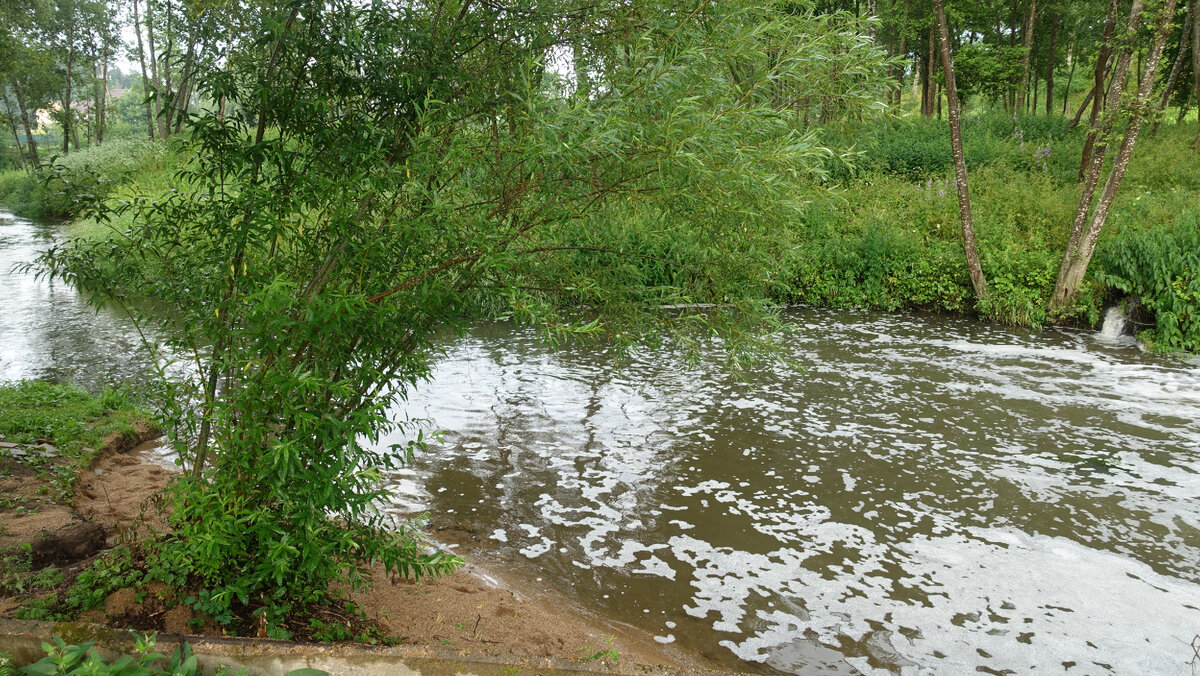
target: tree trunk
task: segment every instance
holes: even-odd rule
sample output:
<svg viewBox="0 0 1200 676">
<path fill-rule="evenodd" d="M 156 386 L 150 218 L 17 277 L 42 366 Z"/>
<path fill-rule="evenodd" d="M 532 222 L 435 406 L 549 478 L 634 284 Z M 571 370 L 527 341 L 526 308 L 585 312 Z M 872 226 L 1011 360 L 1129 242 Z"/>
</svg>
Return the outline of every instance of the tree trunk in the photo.
<svg viewBox="0 0 1200 676">
<path fill-rule="evenodd" d="M 1035 25 L 1037 0 L 1031 0 L 1028 14 L 1022 30 L 1022 46 L 1024 51 L 1022 55 L 1022 77 L 1021 84 L 1017 92 L 1016 110 L 1021 113 L 1025 112 L 1025 104 L 1029 79 L 1033 32 Z"/>
<path fill-rule="evenodd" d="M 28 172 L 30 169 L 26 157 L 26 151 L 20 139 L 20 136 L 16 121 L 16 112 L 8 98 L 7 93 L 3 92 L 3 101 L 10 123 L 11 130 L 18 151 L 18 155 L 22 168 Z"/>
<path fill-rule="evenodd" d="M 69 33 L 68 38 L 69 43 L 65 64 L 65 84 L 63 104 L 63 125 L 62 148 L 64 156 L 70 152 L 70 141 L 74 127 L 71 108 L 72 98 L 72 77 L 74 50 L 73 45 L 73 37 Z M 75 148 L 78 149 L 78 143 Z"/>
<path fill-rule="evenodd" d="M 134 26 L 137 39 L 138 55 L 142 78 L 144 95 L 148 97 L 151 91 L 150 83 L 146 63 L 146 57 L 142 37 L 140 20 L 138 10 L 138 0 L 133 0 Z M 154 119 L 151 104 L 147 101 L 145 105 L 149 140 L 155 140 Z"/>
<path fill-rule="evenodd" d="M 155 48 L 153 20 L 153 0 L 146 0 L 146 17 L 147 39 L 154 97 L 154 116 L 157 121 L 158 132 L 159 138 L 165 140 L 167 135 L 165 123 L 162 117 L 161 82 L 159 75 Z M 148 91 L 147 96 L 152 92 Z"/>
<path fill-rule="evenodd" d="M 987 284 L 982 270 L 976 245 L 968 185 L 968 180 L 962 143 L 959 101 L 957 95 L 949 43 L 949 33 L 945 13 L 944 0 L 935 0 L 940 42 L 941 59 L 944 73 L 952 151 L 955 169 L 955 180 L 967 266 L 977 300 L 984 300 L 988 294 Z"/>
<path fill-rule="evenodd" d="M 18 79 L 14 76 L 11 80 L 26 136 L 26 141 L 29 158 L 33 170 L 37 170 L 40 166 L 40 162 L 38 154 L 37 143 L 33 136 L 29 113 L 26 104 L 20 84 Z"/>
<path fill-rule="evenodd" d="M 175 116 L 173 133 L 178 134 L 181 130 L 187 114 L 195 67 L 194 63 L 196 43 L 193 41 L 189 41 L 188 49 L 185 56 L 183 69 L 180 76 L 179 87 L 173 98 Z"/>
<path fill-rule="evenodd" d="M 899 55 L 903 56 L 907 54 L 907 37 L 909 10 L 911 5 L 911 0 L 906 0 L 905 11 L 905 16 L 901 31 L 899 46 Z M 901 66 L 896 68 L 896 77 L 898 86 L 895 95 L 895 104 L 898 108 L 902 103 L 901 95 L 903 89 L 904 75 L 904 68 Z"/>
<path fill-rule="evenodd" d="M 925 74 L 925 86 L 923 90 L 922 115 L 926 117 L 931 117 L 934 113 L 934 98 L 936 91 L 934 83 L 935 67 L 935 50 L 936 34 L 931 28 L 929 35 Z"/>
<path fill-rule="evenodd" d="M 1175 14 L 1176 0 L 1166 0 L 1159 14 L 1152 45 L 1146 58 L 1135 99 L 1131 105 L 1129 122 L 1104 188 L 1094 210 L 1091 209 L 1091 202 L 1103 163 L 1103 150 L 1097 148 L 1077 211 L 1075 221 L 1050 304 L 1051 312 L 1060 312 L 1068 308 L 1075 298 L 1085 275 L 1106 218 L 1129 163 L 1140 130 L 1149 112 L 1149 101 L 1157 68 Z M 1120 115 L 1119 102 L 1131 55 L 1129 46 L 1124 47 L 1119 58 L 1118 77 L 1114 80 L 1109 93 L 1109 112 L 1105 114 L 1106 121 L 1100 131 L 1106 134 L 1111 130 L 1114 120 Z M 1134 0 L 1130 18 L 1128 35 L 1136 34 L 1143 0 Z M 1086 221 L 1086 232 L 1082 226 Z"/>
<path fill-rule="evenodd" d="M 1087 168 L 1090 164 L 1097 133 L 1096 128 L 1105 89 L 1105 74 L 1107 70 L 1107 62 L 1110 55 L 1118 7 L 1118 0 L 1111 0 L 1106 20 L 1105 27 L 1094 73 L 1094 89 L 1093 103 L 1089 121 L 1091 129 L 1085 143 L 1081 159 L 1080 169 L 1077 180 L 1082 181 L 1086 178 Z M 1142 3 L 1135 0 L 1135 4 L 1140 7 Z"/>
<path fill-rule="evenodd" d="M 107 106 L 108 86 L 108 63 L 107 48 L 102 55 L 102 61 L 101 92 L 96 102 L 97 108 L 97 121 L 95 137 L 97 145 L 102 145 L 106 124 Z"/>
<path fill-rule="evenodd" d="M 1150 131 L 1152 135 L 1156 133 L 1172 93 L 1177 83 L 1188 49 L 1188 44 L 1192 29 L 1192 17 L 1196 8 L 1197 0 L 1192 0 L 1188 5 L 1181 31 L 1178 51 L 1160 99 L 1152 124 Z"/>
<path fill-rule="evenodd" d="M 1068 49 L 1067 54 L 1070 61 L 1070 71 L 1067 72 L 1067 88 L 1062 90 L 1062 114 L 1067 115 L 1067 100 L 1070 96 L 1070 80 L 1075 79 L 1075 65 L 1079 60 L 1079 53 L 1072 55 L 1072 50 Z M 1079 115 L 1075 115 L 1075 119 L 1074 126 L 1079 124 Z M 1082 108 L 1080 108 L 1080 116 L 1082 113 Z M 1074 52 L 1078 52 L 1077 48 Z"/>
<path fill-rule="evenodd" d="M 1200 122 L 1200 8 L 1193 12 L 1192 21 L 1192 59 L 1194 82 L 1193 94 L 1197 97 L 1198 103 L 1198 122 Z M 1198 126 L 1197 135 L 1191 147 L 1195 150 L 1200 144 L 1200 126 Z"/>
<path fill-rule="evenodd" d="M 1056 61 L 1056 41 L 1058 25 L 1058 13 L 1053 13 L 1051 19 L 1051 31 L 1049 40 L 1047 64 L 1045 73 L 1046 85 L 1045 113 L 1048 117 L 1052 114 L 1054 95 L 1054 81 Z"/>
</svg>

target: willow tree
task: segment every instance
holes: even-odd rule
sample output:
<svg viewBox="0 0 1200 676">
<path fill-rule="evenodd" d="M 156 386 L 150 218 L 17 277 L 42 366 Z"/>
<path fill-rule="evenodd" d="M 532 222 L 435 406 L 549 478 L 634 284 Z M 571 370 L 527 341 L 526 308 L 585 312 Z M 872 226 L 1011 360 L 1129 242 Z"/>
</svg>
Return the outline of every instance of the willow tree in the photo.
<svg viewBox="0 0 1200 676">
<path fill-rule="evenodd" d="M 1144 0 L 1134 0 L 1122 48 L 1118 56 L 1106 101 L 1107 112 L 1091 133 L 1097 140 L 1088 162 L 1069 239 L 1049 306 L 1052 312 L 1061 313 L 1067 310 L 1075 300 L 1086 273 L 1109 211 L 1132 157 L 1133 150 L 1143 123 L 1154 111 L 1150 98 L 1158 65 L 1175 15 L 1176 0 L 1163 0 L 1153 9 L 1154 23 L 1151 45 L 1146 55 L 1138 87 L 1134 96 L 1127 98 L 1122 106 L 1124 84 L 1133 56 L 1134 44 L 1145 5 Z M 1096 192 L 1105 162 L 1110 138 L 1115 138 L 1119 121 L 1127 122 L 1102 192 Z"/>
<path fill-rule="evenodd" d="M 184 126 L 188 157 L 172 191 L 98 210 L 99 218 L 133 225 L 104 242 L 54 249 L 44 259 L 50 270 L 116 303 L 133 294 L 152 296 L 172 310 L 154 316 L 167 353 L 191 356 L 164 404 L 187 472 L 173 489 L 173 531 L 158 560 L 196 588 L 201 609 L 221 616 L 253 600 L 275 608 L 326 598 L 331 581 L 365 584 L 365 566 L 377 561 L 403 576 L 436 573 L 456 565 L 454 557 L 422 554 L 412 533 L 396 529 L 374 508 L 388 495 L 379 471 L 394 458 L 369 444 L 397 424 L 385 415 L 389 405 L 427 376 L 432 336 L 480 307 L 499 310 L 557 336 L 604 336 L 620 341 L 665 334 L 724 335 L 733 347 L 770 323 L 765 290 L 774 283 L 783 225 L 799 208 L 796 177 L 818 169 L 828 152 L 772 99 L 777 86 L 807 88 L 805 67 L 816 59 L 849 59 L 864 73 L 885 73 L 882 54 L 847 26 L 807 12 L 780 13 L 771 1 L 573 0 L 447 1 L 435 3 L 298 0 L 224 8 L 238 25 L 215 26 L 196 53 L 227 55 L 217 62 L 196 61 L 195 87 L 205 101 L 228 101 L 232 116 L 213 108 L 191 113 Z M 581 43 L 591 51 L 590 95 L 573 95 L 552 63 Z M 870 99 L 839 97 L 844 115 L 862 115 Z M 864 68 L 863 54 L 874 55 L 882 67 Z"/>
</svg>

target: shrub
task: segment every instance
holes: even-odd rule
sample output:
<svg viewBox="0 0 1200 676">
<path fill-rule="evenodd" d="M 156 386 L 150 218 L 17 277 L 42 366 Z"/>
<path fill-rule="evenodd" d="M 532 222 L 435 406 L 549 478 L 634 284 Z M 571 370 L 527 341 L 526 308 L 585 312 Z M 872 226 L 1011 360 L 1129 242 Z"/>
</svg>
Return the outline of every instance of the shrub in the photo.
<svg viewBox="0 0 1200 676">
<path fill-rule="evenodd" d="M 107 198 L 119 186 L 129 181 L 134 174 L 161 166 L 167 151 L 163 144 L 143 139 L 120 139 L 101 146 L 93 146 L 69 155 L 53 157 L 50 166 L 33 175 L 20 174 L 16 177 L 0 179 L 0 197 L 17 215 L 29 217 L 71 217 L 88 204 Z"/>
<path fill-rule="evenodd" d="M 1182 214 L 1173 228 L 1135 230 L 1131 229 L 1122 230 L 1097 256 L 1100 280 L 1138 300 L 1153 316 L 1154 326 L 1141 335 L 1155 351 L 1177 351 L 1200 352 L 1200 211 L 1193 209 Z"/>
</svg>

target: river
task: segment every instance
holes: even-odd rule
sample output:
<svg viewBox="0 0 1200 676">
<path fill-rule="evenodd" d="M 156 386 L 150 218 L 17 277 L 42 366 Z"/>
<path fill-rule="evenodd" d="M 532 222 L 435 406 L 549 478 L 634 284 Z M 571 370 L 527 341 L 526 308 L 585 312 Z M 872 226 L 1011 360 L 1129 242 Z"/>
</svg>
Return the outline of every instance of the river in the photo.
<svg viewBox="0 0 1200 676">
<path fill-rule="evenodd" d="M 1200 620 L 1200 372 L 1197 362 L 1145 355 L 1132 340 L 1076 331 L 1007 329 L 967 320 L 909 315 L 798 309 L 788 311 L 787 349 L 797 366 L 769 368 L 741 381 L 727 375 L 717 353 L 692 365 L 670 350 L 640 351 L 624 362 L 594 345 L 550 351 L 528 330 L 503 324 L 482 325 L 447 343 L 430 380 L 393 412 L 445 432 L 412 466 L 392 474 L 398 515 L 424 509 L 479 535 L 482 551 L 601 615 L 627 622 L 737 669 L 789 673 L 1188 673 Z M 93 383 L 100 372 L 116 378 L 140 368 L 129 356 L 136 341 L 121 316 L 84 310 L 71 289 L 6 274 L 0 280 L 7 315 L 0 331 L 0 378 L 44 377 Z M 53 227 L 0 215 L 0 270 L 54 238 Z"/>
</svg>

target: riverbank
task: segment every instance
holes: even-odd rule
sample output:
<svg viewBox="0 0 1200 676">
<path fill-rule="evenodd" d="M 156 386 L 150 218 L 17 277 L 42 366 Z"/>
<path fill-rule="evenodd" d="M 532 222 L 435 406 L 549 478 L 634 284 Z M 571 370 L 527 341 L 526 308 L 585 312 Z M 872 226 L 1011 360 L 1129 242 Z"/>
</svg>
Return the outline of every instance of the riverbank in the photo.
<svg viewBox="0 0 1200 676">
<path fill-rule="evenodd" d="M 161 441 L 146 441 L 157 433 L 136 408 L 104 409 L 97 399 L 73 388 L 30 382 L 0 386 L 4 414 L 0 416 L 0 489 L 6 497 L 0 508 L 4 526 L 0 540 L 5 569 L 0 585 L 0 618 L 89 622 L 110 627 L 204 636 L 224 636 L 229 631 L 190 609 L 167 586 L 128 575 L 132 554 L 143 547 L 142 539 L 165 529 L 159 497 L 174 475 Z M 659 645 L 646 633 L 586 612 L 547 588 L 502 572 L 482 557 L 472 555 L 466 567 L 445 577 L 414 582 L 391 580 L 379 566 L 373 572 L 372 588 L 349 596 L 360 615 L 339 616 L 335 609 L 289 620 L 310 623 L 309 634 L 324 641 L 413 646 L 520 661 L 545 659 L 578 664 L 592 670 L 629 671 L 641 665 L 689 670 L 714 666 L 673 646 Z M 33 429 L 45 430 L 46 437 L 34 437 Z M 72 426 L 65 416 L 80 415 Z"/>
<path fill-rule="evenodd" d="M 775 270 L 766 286 L 752 290 L 774 302 L 821 307 L 927 311 L 950 315 L 973 315 L 1001 325 L 1042 326 L 1053 322 L 1096 327 L 1106 307 L 1121 301 L 1151 350 L 1200 351 L 1200 275 L 1190 254 L 1200 246 L 1200 166 L 1191 159 L 1190 142 L 1196 135 L 1196 123 L 1163 124 L 1154 135 L 1143 135 L 1113 207 L 1076 306 L 1062 317 L 1046 313 L 1078 199 L 1077 170 L 1087 130 L 1058 116 L 1013 116 L 998 111 L 971 110 L 963 131 L 981 262 L 992 296 L 985 302 L 976 302 L 966 273 L 950 159 L 948 132 L 942 120 L 892 116 L 840 129 L 822 129 L 822 142 L 837 151 L 818 180 L 798 179 L 806 205 L 799 216 L 778 231 L 774 247 Z M 16 172 L 0 173 L 0 200 L 19 215 L 72 218 L 98 197 L 119 200 L 153 199 L 176 189 L 172 177 L 187 161 L 160 144 L 128 141 L 71 154 L 59 174 L 39 178 Z M 68 224 L 71 235 L 100 240 L 131 227 L 133 212 L 121 212 L 104 224 L 83 217 Z M 650 279 L 662 274 L 657 261 L 682 255 L 669 244 L 642 242 L 629 263 Z M 486 306 L 467 309 L 482 317 L 508 314 L 509 309 Z M 161 271 L 143 270 L 151 280 Z"/>
</svg>

